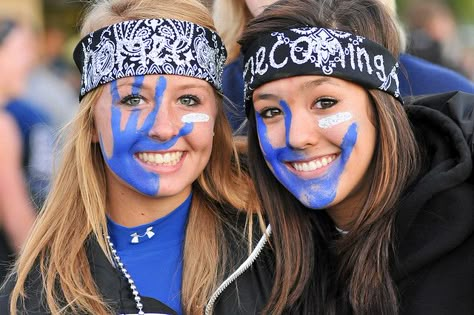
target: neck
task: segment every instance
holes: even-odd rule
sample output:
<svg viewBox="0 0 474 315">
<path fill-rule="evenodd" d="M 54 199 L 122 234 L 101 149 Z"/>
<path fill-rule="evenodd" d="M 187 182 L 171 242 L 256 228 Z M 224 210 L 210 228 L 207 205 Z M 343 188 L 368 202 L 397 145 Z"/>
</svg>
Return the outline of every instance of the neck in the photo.
<svg viewBox="0 0 474 315">
<path fill-rule="evenodd" d="M 328 215 L 330 216 L 336 227 L 342 230 L 346 231 L 350 229 L 351 224 L 356 216 L 357 218 L 358 212 L 354 210 L 352 209 L 354 208 L 346 208 L 346 209 L 338 207 L 333 207 L 327 210 Z"/>
<path fill-rule="evenodd" d="M 327 212 L 333 221 L 336 226 L 340 229 L 346 231 L 350 230 L 353 224 L 357 219 L 359 217 L 367 199 L 369 188 L 368 184 L 363 184 L 358 187 L 353 191 L 343 200 L 339 202 L 335 205 L 326 209 Z"/>
<path fill-rule="evenodd" d="M 174 196 L 159 197 L 152 197 L 143 195 L 129 189 L 122 189 L 116 187 L 109 190 L 107 202 L 108 215 L 115 222 L 126 227 L 132 227 L 149 223 L 167 215 L 184 202 L 191 192 L 191 186 L 190 186 Z"/>
</svg>

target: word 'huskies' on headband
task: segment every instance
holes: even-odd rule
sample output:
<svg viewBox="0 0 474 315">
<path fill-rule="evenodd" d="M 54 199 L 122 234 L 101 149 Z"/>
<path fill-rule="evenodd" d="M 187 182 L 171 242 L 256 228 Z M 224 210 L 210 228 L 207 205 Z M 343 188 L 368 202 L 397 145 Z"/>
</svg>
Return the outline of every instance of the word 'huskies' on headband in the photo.
<svg viewBox="0 0 474 315">
<path fill-rule="evenodd" d="M 253 92 L 256 88 L 270 81 L 298 75 L 324 75 L 336 77 L 357 83 L 367 88 L 376 88 L 390 94 L 402 102 L 399 90 L 399 82 L 397 74 L 399 64 L 389 51 L 380 45 L 363 37 L 337 30 L 313 27 L 302 27 L 272 33 L 260 37 L 251 44 L 244 52 L 244 60 L 245 104 L 247 113 Z"/>
<path fill-rule="evenodd" d="M 218 91 L 222 91 L 222 73 L 227 54 L 221 39 L 214 31 L 191 22 L 171 19 L 143 19 L 126 21 L 111 25 L 91 33 L 81 40 L 74 50 L 74 60 L 81 73 L 81 85 L 80 98 L 92 90 L 99 86 L 123 77 L 152 74 L 167 74 L 189 76 L 205 80 L 215 87 Z"/>
</svg>

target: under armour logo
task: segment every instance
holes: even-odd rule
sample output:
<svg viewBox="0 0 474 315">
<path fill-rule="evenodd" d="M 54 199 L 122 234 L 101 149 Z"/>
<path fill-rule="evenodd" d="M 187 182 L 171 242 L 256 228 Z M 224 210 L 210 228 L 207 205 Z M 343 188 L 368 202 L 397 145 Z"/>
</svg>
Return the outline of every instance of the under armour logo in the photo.
<svg viewBox="0 0 474 315">
<path fill-rule="evenodd" d="M 149 239 L 150 239 L 156 234 L 152 231 L 153 227 L 154 226 L 151 226 L 147 228 L 145 233 L 141 235 L 137 233 L 136 232 L 130 235 L 132 238 L 130 242 L 134 244 L 140 243 L 140 238 L 146 237 Z"/>
</svg>

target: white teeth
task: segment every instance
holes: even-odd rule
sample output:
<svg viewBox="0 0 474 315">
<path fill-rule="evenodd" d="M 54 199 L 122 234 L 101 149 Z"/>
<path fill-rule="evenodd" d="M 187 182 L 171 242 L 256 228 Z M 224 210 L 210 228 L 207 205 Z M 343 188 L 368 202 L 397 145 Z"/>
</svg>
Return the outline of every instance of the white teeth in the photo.
<svg viewBox="0 0 474 315">
<path fill-rule="evenodd" d="M 164 161 L 163 156 L 160 154 L 156 154 L 155 157 L 155 162 L 159 164 L 162 164 Z"/>
<path fill-rule="evenodd" d="M 183 154 L 183 152 L 173 152 L 171 153 L 167 153 L 163 154 L 157 153 L 138 153 L 138 158 L 144 162 L 150 164 L 162 165 L 167 166 L 173 166 L 177 164 L 181 159 Z"/>
<path fill-rule="evenodd" d="M 322 161 L 322 165 L 325 166 L 329 163 L 328 162 L 326 158 L 323 158 Z"/>
<path fill-rule="evenodd" d="M 155 163 L 156 159 L 155 160 L 155 155 L 151 154 L 149 154 L 148 157 L 148 161 L 152 163 Z"/>
<path fill-rule="evenodd" d="M 332 156 L 325 157 L 308 162 L 298 163 L 291 163 L 294 168 L 298 171 L 309 172 L 326 166 L 335 160 L 336 156 L 334 155 L 330 155 Z"/>
</svg>

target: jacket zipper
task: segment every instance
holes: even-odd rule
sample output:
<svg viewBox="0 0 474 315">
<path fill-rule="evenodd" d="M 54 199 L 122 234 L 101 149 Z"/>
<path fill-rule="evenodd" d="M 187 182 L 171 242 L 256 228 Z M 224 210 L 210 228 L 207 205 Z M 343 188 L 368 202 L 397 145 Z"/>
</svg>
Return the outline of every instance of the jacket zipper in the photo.
<svg viewBox="0 0 474 315">
<path fill-rule="evenodd" d="M 261 238 L 255 248 L 246 260 L 220 285 L 212 295 L 207 304 L 205 310 L 205 315 L 210 315 L 212 314 L 215 302 L 225 289 L 241 275 L 254 263 L 260 254 L 267 242 L 268 238 L 271 234 L 271 227 L 272 226 L 268 225 L 265 234 Z"/>
</svg>

